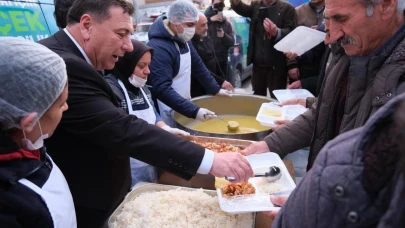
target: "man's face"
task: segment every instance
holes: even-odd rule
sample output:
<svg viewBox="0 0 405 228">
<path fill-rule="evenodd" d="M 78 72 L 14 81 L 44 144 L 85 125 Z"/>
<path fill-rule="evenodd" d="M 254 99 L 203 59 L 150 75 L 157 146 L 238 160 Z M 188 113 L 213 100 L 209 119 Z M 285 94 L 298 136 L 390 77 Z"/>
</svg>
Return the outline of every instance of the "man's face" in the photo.
<svg viewBox="0 0 405 228">
<path fill-rule="evenodd" d="M 133 31 L 132 21 L 130 15 L 127 13 L 123 13 L 123 9 L 120 7 L 111 7 L 110 11 L 110 18 L 99 23 L 93 19 L 90 27 L 88 30 L 88 38 L 84 45 L 85 45 L 84 50 L 91 60 L 92 63 L 97 70 L 112 69 L 118 60 L 118 57 L 122 57 L 125 52 L 129 52 L 133 50 L 133 47 L 130 39 L 130 35 Z"/>
<path fill-rule="evenodd" d="M 340 42 L 347 55 L 352 56 L 365 56 L 377 49 L 382 45 L 381 41 L 384 36 L 383 32 L 386 25 L 380 19 L 379 21 L 378 11 L 374 10 L 374 15 L 370 17 L 367 16 L 365 7 L 353 0 L 326 0 L 325 17 L 325 23 L 326 23 L 330 33 L 329 42 Z"/>
<path fill-rule="evenodd" d="M 203 37 L 207 36 L 208 27 L 207 22 L 207 18 L 205 16 L 201 15 L 200 16 L 198 22 L 196 26 L 196 34 L 201 37 Z"/>
<path fill-rule="evenodd" d="M 326 34 L 324 42 L 327 45 L 332 44 L 332 43 L 330 39 L 330 35 L 329 24 L 330 20 L 325 20 L 325 32 Z"/>
<path fill-rule="evenodd" d="M 193 21 L 195 22 L 186 22 L 176 25 L 175 24 L 175 29 L 176 27 L 177 31 L 178 32 L 174 31 L 176 35 L 178 34 L 182 34 L 184 32 L 184 28 L 191 28 L 196 27 L 197 21 Z"/>
</svg>

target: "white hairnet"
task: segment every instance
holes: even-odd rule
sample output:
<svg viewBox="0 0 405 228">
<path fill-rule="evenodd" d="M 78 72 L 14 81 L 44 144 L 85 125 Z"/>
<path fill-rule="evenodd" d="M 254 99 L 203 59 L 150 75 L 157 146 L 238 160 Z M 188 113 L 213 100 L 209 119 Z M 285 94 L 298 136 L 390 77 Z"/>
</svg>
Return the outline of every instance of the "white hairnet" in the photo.
<svg viewBox="0 0 405 228">
<path fill-rule="evenodd" d="M 48 110 L 61 94 L 66 84 L 67 78 L 66 67 L 62 58 L 44 46 L 22 38 L 0 37 L 0 127 L 4 130 L 15 128 L 21 128 L 20 123 L 22 119 L 32 112 L 38 113 L 37 117 L 38 119 Z"/>
<path fill-rule="evenodd" d="M 198 11 L 194 4 L 189 0 L 177 0 L 171 4 L 170 8 L 169 8 L 167 16 L 170 23 L 175 24 L 179 24 L 187 22 L 196 22 L 198 19 Z"/>
</svg>

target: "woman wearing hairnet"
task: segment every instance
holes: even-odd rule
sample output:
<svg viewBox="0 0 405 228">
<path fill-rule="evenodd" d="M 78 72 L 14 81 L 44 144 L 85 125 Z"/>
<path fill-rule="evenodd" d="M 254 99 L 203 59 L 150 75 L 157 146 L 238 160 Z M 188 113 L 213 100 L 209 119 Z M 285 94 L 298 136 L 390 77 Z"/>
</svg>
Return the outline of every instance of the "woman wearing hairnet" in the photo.
<svg viewBox="0 0 405 228">
<path fill-rule="evenodd" d="M 0 167 L 0 227 L 76 227 L 76 217 L 72 197 L 67 182 L 58 167 L 46 153 L 43 140 L 51 136 L 62 117 L 62 113 L 68 109 L 66 102 L 67 98 L 67 77 L 65 63 L 59 56 L 42 45 L 19 38 L 0 38 Z"/>
<path fill-rule="evenodd" d="M 171 133 L 181 135 L 189 135 L 189 133 L 176 128 L 172 128 L 164 123 L 157 112 L 153 104 L 150 91 L 145 85 L 148 76 L 150 72 L 149 67 L 153 53 L 153 49 L 147 46 L 141 42 L 136 40 L 132 40 L 134 51 L 125 53 L 122 59 L 117 62 L 111 74 L 107 75 L 105 78 L 116 95 L 122 108 L 129 114 L 135 115 L 149 123 L 157 126 Z M 131 164 L 132 186 L 139 182 L 155 182 L 157 179 L 156 169 L 152 166 L 138 160 L 131 158 L 130 160 Z"/>
</svg>

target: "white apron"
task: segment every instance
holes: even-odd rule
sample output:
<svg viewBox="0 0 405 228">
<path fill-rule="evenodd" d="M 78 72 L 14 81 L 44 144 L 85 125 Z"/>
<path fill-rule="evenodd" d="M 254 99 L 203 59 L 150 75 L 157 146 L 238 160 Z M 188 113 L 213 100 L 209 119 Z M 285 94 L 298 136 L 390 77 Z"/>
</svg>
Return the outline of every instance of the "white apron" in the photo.
<svg viewBox="0 0 405 228">
<path fill-rule="evenodd" d="M 131 176 L 131 187 L 140 182 L 156 182 L 157 178 L 157 172 L 156 168 L 148 164 L 133 158 L 130 158 Z M 146 94 L 141 87 L 139 88 L 144 97 L 145 102 L 149 105 L 149 108 L 142 110 L 136 110 L 134 111 L 132 107 L 132 103 L 130 99 L 126 88 L 121 80 L 117 80 L 122 89 L 124 93 L 127 105 L 128 111 L 130 115 L 134 115 L 141 119 L 142 119 L 150 124 L 155 125 L 156 123 L 156 115 L 152 106 Z"/>
<path fill-rule="evenodd" d="M 142 110 L 133 110 L 131 101 L 128 94 L 127 90 L 121 80 L 118 80 L 118 82 L 122 89 L 124 93 L 127 105 L 128 111 L 130 115 L 134 115 L 150 124 L 155 125 L 156 123 L 156 115 L 154 111 L 153 107 L 149 101 L 149 100 L 146 94 L 143 90 L 142 88 L 139 88 L 144 97 L 145 102 L 148 104 L 149 108 Z"/>
<path fill-rule="evenodd" d="M 191 98 L 190 90 L 191 84 L 191 60 L 190 49 L 187 43 L 186 44 L 189 51 L 184 54 L 180 54 L 180 65 L 178 74 L 174 77 L 172 83 L 172 87 L 179 95 L 188 100 L 192 99 Z M 158 104 L 160 112 L 161 117 L 164 122 L 171 127 L 176 127 L 173 110 L 162 102 L 158 100 Z M 178 44 L 174 42 L 176 49 L 180 52 Z"/>
<path fill-rule="evenodd" d="M 47 156 L 52 164 L 52 169 L 50 173 L 49 177 L 45 184 L 40 188 L 35 184 L 24 178 L 19 180 L 20 183 L 26 186 L 41 196 L 47 207 L 49 211 L 52 218 L 53 222 L 55 228 L 76 228 L 77 226 L 75 210 L 73 200 L 67 183 L 65 178 L 62 173 L 58 167 L 49 156 Z"/>
</svg>

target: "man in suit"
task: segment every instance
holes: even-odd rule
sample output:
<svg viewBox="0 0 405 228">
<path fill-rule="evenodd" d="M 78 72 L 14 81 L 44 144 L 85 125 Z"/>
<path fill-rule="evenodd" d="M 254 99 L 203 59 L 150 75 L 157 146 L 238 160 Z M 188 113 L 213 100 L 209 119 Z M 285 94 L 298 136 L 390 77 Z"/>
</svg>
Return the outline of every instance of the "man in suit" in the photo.
<svg viewBox="0 0 405 228">
<path fill-rule="evenodd" d="M 326 45 L 322 44 L 311 50 L 311 55 L 307 54 L 291 61 L 291 66 L 288 72 L 290 79 L 291 84 L 288 88 L 296 89 L 300 89 L 301 83 L 303 88 L 308 90 L 315 95 L 316 89 L 315 91 L 317 76 L 320 72 L 322 56 L 324 52 Z M 296 8 L 297 18 L 297 26 L 305 26 L 311 28 L 316 29 L 323 32 L 324 22 L 323 15 L 325 7 L 325 0 L 310 0 L 310 1 L 301 5 Z M 312 80 L 315 86 L 308 87 Z"/>
<path fill-rule="evenodd" d="M 88 228 L 101 226 L 124 198 L 130 189 L 131 179 L 129 160 L 130 156 L 170 172 L 185 179 L 189 179 L 197 173 L 205 174 L 210 173 L 216 176 L 235 176 L 240 181 L 245 181 L 254 174 L 249 163 L 242 155 L 235 153 L 216 154 L 197 145 L 177 137 L 142 120 L 133 115 L 128 115 L 119 105 L 114 93 L 100 74 L 105 69 L 112 69 L 120 56 L 134 49 L 129 37 L 132 30 L 132 24 L 130 16 L 134 11 L 133 5 L 124 0 L 81 0 L 74 3 L 68 14 L 67 27 L 54 35 L 39 42 L 58 54 L 64 59 L 67 68 L 69 91 L 68 105 L 69 109 L 64 115 L 52 138 L 46 141 L 48 152 L 65 175 L 73 196 L 77 216 L 78 226 Z"/>
<path fill-rule="evenodd" d="M 247 65 L 253 63 L 252 88 L 256 95 L 267 96 L 267 88 L 273 97 L 272 91 L 276 89 L 285 89 L 287 84 L 287 64 L 283 53 L 278 51 L 274 47 L 275 44 L 291 32 L 296 26 L 296 13 L 294 8 L 290 3 L 280 0 L 269 0 L 253 1 L 249 6 L 240 0 L 231 0 L 232 9 L 237 13 L 242 16 L 251 18 L 249 33 L 249 41 L 247 57 Z"/>
</svg>

